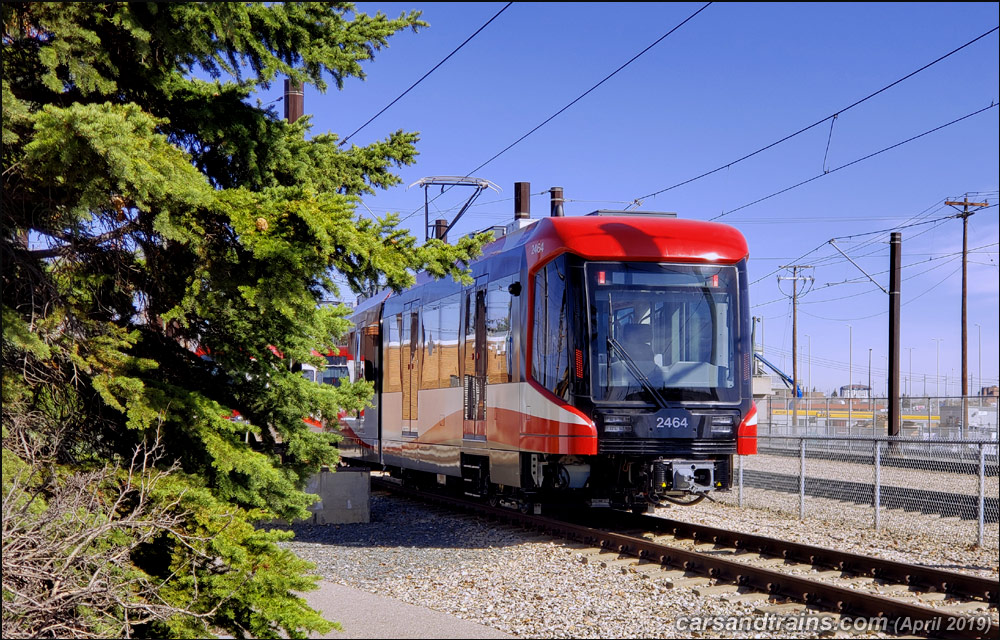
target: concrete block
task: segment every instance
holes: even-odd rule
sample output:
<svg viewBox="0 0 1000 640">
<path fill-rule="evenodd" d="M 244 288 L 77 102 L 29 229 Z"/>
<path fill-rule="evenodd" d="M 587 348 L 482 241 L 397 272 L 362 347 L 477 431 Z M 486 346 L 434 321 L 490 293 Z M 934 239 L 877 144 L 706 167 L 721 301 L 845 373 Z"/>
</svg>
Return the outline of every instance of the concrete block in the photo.
<svg viewBox="0 0 1000 640">
<path fill-rule="evenodd" d="M 313 476 L 307 485 L 305 492 L 318 495 L 320 499 L 308 508 L 312 515 L 312 524 L 346 524 L 370 522 L 370 472 L 365 469 L 342 469 L 335 472 L 323 471 Z"/>
</svg>

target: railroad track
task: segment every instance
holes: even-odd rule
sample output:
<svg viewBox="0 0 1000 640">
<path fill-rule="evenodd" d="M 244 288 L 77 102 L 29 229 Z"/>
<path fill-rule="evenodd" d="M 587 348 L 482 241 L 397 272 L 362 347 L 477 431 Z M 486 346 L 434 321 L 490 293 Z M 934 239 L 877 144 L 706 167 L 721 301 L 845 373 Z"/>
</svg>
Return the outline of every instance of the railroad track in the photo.
<svg viewBox="0 0 1000 640">
<path fill-rule="evenodd" d="M 543 517 L 447 495 L 417 491 L 387 480 L 372 477 L 373 486 L 419 500 L 486 517 L 564 539 L 577 546 L 585 556 L 611 563 L 622 563 L 629 571 L 656 572 L 665 585 L 693 587 L 698 595 L 726 593 L 729 599 L 760 602 L 760 614 L 789 615 L 808 611 L 857 620 L 868 620 L 905 635 L 956 638 L 996 638 L 1000 629 L 981 609 L 998 606 L 998 581 L 828 549 L 650 516 L 613 512 L 616 524 L 592 515 L 570 519 Z"/>
<path fill-rule="evenodd" d="M 894 486 L 885 484 L 880 486 L 880 506 L 884 509 L 896 509 L 975 521 L 979 516 L 979 496 Z M 805 495 L 868 505 L 874 504 L 875 486 L 869 483 L 811 477 L 807 476 L 805 482 Z M 798 494 L 800 490 L 800 476 L 767 471 L 744 470 L 744 485 L 748 487 Z M 983 504 L 985 522 L 997 522 L 1000 503 L 997 498 L 986 497 Z"/>
</svg>

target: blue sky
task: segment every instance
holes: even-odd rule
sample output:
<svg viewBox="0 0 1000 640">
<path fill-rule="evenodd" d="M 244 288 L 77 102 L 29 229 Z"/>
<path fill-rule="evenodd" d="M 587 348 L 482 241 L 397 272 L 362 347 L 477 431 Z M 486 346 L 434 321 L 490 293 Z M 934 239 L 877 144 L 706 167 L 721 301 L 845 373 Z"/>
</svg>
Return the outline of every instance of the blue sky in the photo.
<svg viewBox="0 0 1000 640">
<path fill-rule="evenodd" d="M 398 129 L 420 132 L 418 164 L 401 170 L 402 185 L 364 200 L 359 212 L 400 212 L 416 236 L 423 238 L 423 190 L 407 186 L 426 176 L 473 174 L 498 184 L 502 193 L 484 192 L 453 230 L 452 237 L 511 220 L 514 181 L 531 182 L 533 217 L 548 214 L 550 186 L 563 187 L 568 215 L 581 215 L 599 208 L 613 209 L 723 166 L 723 170 L 642 200 L 640 209 L 677 212 L 680 217 L 723 221 L 742 230 L 749 242 L 752 314 L 764 318 L 765 355 L 791 373 L 791 306 L 780 265 L 810 264 L 815 282 L 799 306 L 799 379 L 825 392 L 848 382 L 849 335 L 853 353 L 853 383 L 867 383 L 870 348 L 874 390 L 884 391 L 888 348 L 888 296 L 868 280 L 861 268 L 888 289 L 888 230 L 902 232 L 902 374 L 914 394 L 959 393 L 962 223 L 944 200 L 998 201 L 998 133 L 1000 90 L 997 31 L 851 109 L 844 109 L 1000 25 L 997 3 L 777 4 L 716 3 L 704 10 L 578 102 L 482 168 L 477 168 L 567 105 L 697 11 L 704 3 L 514 3 L 443 65 L 349 141 L 364 146 Z M 365 69 L 368 76 L 322 94 L 307 86 L 304 111 L 312 116 L 313 132 L 348 135 L 389 104 L 503 8 L 506 3 L 358 3 L 358 11 L 395 15 L 420 9 L 430 28 L 397 34 Z M 998 207 L 982 210 L 969 219 L 969 368 L 979 387 L 980 356 L 983 377 L 995 384 L 998 376 Z M 453 218 L 471 191 L 454 188 L 433 201 L 430 218 Z M 744 161 L 732 162 L 843 110 L 840 115 Z M 852 165 L 847 164 L 983 109 L 981 113 Z M 264 103 L 282 95 L 279 82 L 259 97 Z M 853 265 L 826 242 L 832 238 L 858 265 Z M 805 185 L 770 196 L 809 179 Z"/>
</svg>

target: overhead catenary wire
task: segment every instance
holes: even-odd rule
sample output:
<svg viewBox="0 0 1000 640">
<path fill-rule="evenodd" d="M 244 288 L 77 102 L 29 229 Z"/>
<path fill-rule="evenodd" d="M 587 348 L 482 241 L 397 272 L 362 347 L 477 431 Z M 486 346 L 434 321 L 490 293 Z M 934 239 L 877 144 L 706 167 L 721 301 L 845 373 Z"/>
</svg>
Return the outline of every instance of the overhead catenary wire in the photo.
<svg viewBox="0 0 1000 640">
<path fill-rule="evenodd" d="M 708 2 L 661 36 L 659 38 L 581 94 L 499 152 L 467 173 L 464 177 L 469 177 L 501 156 L 573 106 L 627 67 L 694 18 L 713 3 Z M 417 214 L 422 209 L 417 209 L 412 212 L 402 219 L 401 222 Z M 449 190 L 444 189 L 435 199 Z"/>
<path fill-rule="evenodd" d="M 923 223 L 918 223 L 908 224 L 910 220 L 918 220 L 936 206 L 932 205 L 925 209 L 920 213 L 906 219 L 903 224 L 893 227 L 886 231 L 898 231 L 913 226 L 917 226 Z M 826 241 L 802 255 L 792 260 L 785 259 L 786 263 L 797 263 L 803 259 L 811 255 L 828 244 Z M 750 286 L 756 285 L 766 279 L 782 270 L 780 268 L 771 271 L 750 283 Z M 836 256 L 814 258 L 813 261 L 816 266 L 835 258 Z M 950 215 L 945 217 L 934 220 L 941 223 L 954 217 L 954 215 Z M 834 239 L 843 240 L 849 240 L 852 236 L 841 236 Z M 886 233 L 885 229 L 879 233 Z"/>
<path fill-rule="evenodd" d="M 474 38 L 513 4 L 513 2 L 509 2 L 504 6 L 498 12 L 481 26 L 463 42 L 419 79 L 357 129 L 339 142 L 338 146 L 342 146 L 355 135 L 365 128 L 381 115 L 395 104 L 441 66 Z"/>
<path fill-rule="evenodd" d="M 780 139 L 719 167 L 673 185 L 634 199 L 633 204 L 637 205 L 643 200 L 650 198 L 709 176 L 735 165 L 783 143 L 824 123 L 846 112 L 931 67 L 997 31 L 1000 27 L 995 27 L 932 61 L 846 107 L 842 108 L 827 116 Z"/>
<path fill-rule="evenodd" d="M 988 106 L 967 114 L 949 122 L 862 157 L 798 183 L 785 188 L 759 199 L 718 215 L 711 219 L 713 221 L 741 210 L 750 207 L 834 173 L 870 159 L 887 152 L 975 116 L 998 106 L 995 101 Z"/>
</svg>

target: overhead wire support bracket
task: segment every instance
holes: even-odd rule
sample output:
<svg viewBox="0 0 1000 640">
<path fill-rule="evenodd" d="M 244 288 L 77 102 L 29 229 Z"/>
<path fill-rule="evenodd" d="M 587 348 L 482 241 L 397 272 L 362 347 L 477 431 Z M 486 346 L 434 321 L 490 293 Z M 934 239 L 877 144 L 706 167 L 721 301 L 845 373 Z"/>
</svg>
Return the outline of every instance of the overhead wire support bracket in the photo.
<svg viewBox="0 0 1000 640">
<path fill-rule="evenodd" d="M 443 231 L 440 237 L 446 236 L 448 232 L 459 220 L 483 191 L 488 188 L 500 193 L 501 188 L 489 180 L 467 176 L 434 176 L 422 178 L 407 187 L 419 186 L 423 187 L 425 192 L 425 242 L 429 239 L 431 226 L 429 218 L 428 186 L 440 186 L 443 192 L 444 187 L 463 186 L 475 187 L 475 191 L 466 202 L 452 221 Z"/>
<path fill-rule="evenodd" d="M 880 284 L 870 275 L 836 245 L 835 239 L 832 239 L 827 242 L 832 246 L 865 275 L 872 282 L 887 295 L 889 295 L 889 291 Z"/>
</svg>

